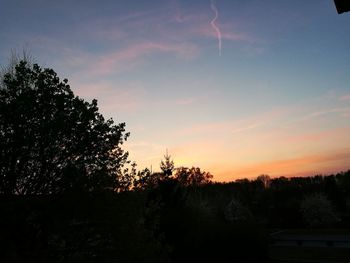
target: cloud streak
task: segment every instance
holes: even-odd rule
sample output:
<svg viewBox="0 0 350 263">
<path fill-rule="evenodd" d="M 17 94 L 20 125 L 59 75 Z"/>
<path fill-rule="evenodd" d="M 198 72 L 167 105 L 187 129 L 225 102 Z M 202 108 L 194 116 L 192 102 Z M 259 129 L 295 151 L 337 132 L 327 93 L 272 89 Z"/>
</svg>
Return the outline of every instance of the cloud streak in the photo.
<svg viewBox="0 0 350 263">
<path fill-rule="evenodd" d="M 221 33 L 219 28 L 216 24 L 216 20 L 218 19 L 218 10 L 214 2 L 214 0 L 211 0 L 211 6 L 210 4 L 212 11 L 213 9 L 214 14 L 214 18 L 212 19 L 210 23 L 212 27 L 215 31 L 217 36 L 218 44 L 219 56 L 221 56 L 222 42 L 221 37 Z"/>
<path fill-rule="evenodd" d="M 332 108 L 324 110 L 316 111 L 309 114 L 305 116 L 298 119 L 298 121 L 303 121 L 319 117 L 330 114 L 337 113 L 348 114 L 350 111 L 350 107 L 338 107 L 336 108 Z"/>
<path fill-rule="evenodd" d="M 288 113 L 288 109 L 277 108 L 272 110 L 247 117 L 234 120 L 222 121 L 220 122 L 198 123 L 177 131 L 179 135 L 184 135 L 207 134 L 212 134 L 217 133 L 221 131 L 227 134 L 233 134 L 237 133 L 244 132 L 266 126 L 280 119 L 285 117 Z"/>
<path fill-rule="evenodd" d="M 97 81 L 93 83 L 86 83 L 82 82 L 72 81 L 73 85 L 73 89 L 76 94 L 77 95 L 84 98 L 88 100 L 97 99 L 102 112 L 107 113 L 110 115 L 114 114 L 118 114 L 122 112 L 135 112 L 139 110 L 144 106 L 145 102 L 145 91 L 142 85 L 137 83 L 132 83 L 112 84 L 108 82 L 101 81 Z"/>
<path fill-rule="evenodd" d="M 185 43 L 174 43 L 158 42 L 147 41 L 140 43 L 128 46 L 128 47 L 97 57 L 96 62 L 97 66 L 93 65 L 90 69 L 90 73 L 94 73 L 98 75 L 104 75 L 119 72 L 125 69 L 129 69 L 134 67 L 142 63 L 144 57 L 151 54 L 158 53 L 164 53 L 173 54 L 178 57 L 185 59 L 190 59 L 195 57 L 198 53 L 197 48 L 193 45 Z"/>
<path fill-rule="evenodd" d="M 342 96 L 338 99 L 341 101 L 350 101 L 350 94 L 347 94 Z"/>
</svg>

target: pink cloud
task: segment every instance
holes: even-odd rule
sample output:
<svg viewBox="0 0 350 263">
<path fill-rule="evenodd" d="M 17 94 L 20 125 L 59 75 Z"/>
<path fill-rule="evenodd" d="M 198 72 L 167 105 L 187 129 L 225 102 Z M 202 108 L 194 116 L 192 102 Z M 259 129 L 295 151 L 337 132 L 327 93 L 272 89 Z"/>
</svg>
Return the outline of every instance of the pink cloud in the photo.
<svg viewBox="0 0 350 263">
<path fill-rule="evenodd" d="M 210 10 L 208 5 L 208 12 L 203 12 L 181 13 L 178 11 L 174 16 L 173 21 L 177 22 L 177 24 L 181 24 L 183 26 L 176 29 L 176 34 L 184 38 L 188 38 L 203 37 L 217 39 L 217 32 L 215 31 L 210 23 L 213 17 L 212 10 Z M 252 44 L 262 43 L 261 39 L 259 39 L 246 32 L 243 32 L 238 28 L 237 23 L 230 22 L 222 23 L 219 17 L 216 23 L 220 30 L 222 40 L 232 42 L 242 42 Z M 263 49 L 259 46 L 259 53 Z"/>
<path fill-rule="evenodd" d="M 184 98 L 176 100 L 175 103 L 177 105 L 187 105 L 192 104 L 198 100 L 199 99 L 192 97 L 188 97 L 190 98 Z"/>
<path fill-rule="evenodd" d="M 342 96 L 338 99 L 341 101 L 350 101 L 350 94 L 347 94 Z"/>
<path fill-rule="evenodd" d="M 168 6 L 161 6 L 155 11 L 154 9 L 114 18 L 104 18 L 97 20 L 92 20 L 78 28 L 72 28 L 78 44 L 72 48 L 66 48 L 66 43 L 62 42 L 58 39 L 37 39 L 33 41 L 33 45 L 39 44 L 42 48 L 50 53 L 54 52 L 58 58 L 64 57 L 64 61 L 57 61 L 67 68 L 67 64 L 71 66 L 73 70 L 86 75 L 104 75 L 131 69 L 144 63 L 149 55 L 158 53 L 175 55 L 177 57 L 183 59 L 194 59 L 199 53 L 199 37 L 212 38 L 217 37 L 210 24 L 212 14 L 208 4 L 206 11 L 200 10 L 183 13 L 175 2 L 176 11 Z M 241 31 L 229 23 L 219 25 L 222 35 L 222 39 L 227 41 L 255 43 L 257 39 Z M 103 53 L 99 53 L 81 50 L 78 43 L 87 41 L 97 43 L 103 42 L 107 47 Z M 258 52 L 261 52 L 261 48 L 257 47 Z"/>
<path fill-rule="evenodd" d="M 191 59 L 195 57 L 198 52 L 197 48 L 193 45 L 185 43 L 145 42 L 141 43 L 132 45 L 120 50 L 107 54 L 102 55 L 96 58 L 96 62 L 89 70 L 89 74 L 103 75 L 122 71 L 128 69 L 132 68 L 142 63 L 144 57 L 150 54 L 157 53 L 168 53 L 173 54 L 178 57 L 186 59 Z"/>
<path fill-rule="evenodd" d="M 201 10 L 183 12 L 176 4 L 171 8 L 164 8 L 156 13 L 152 11 L 141 12 L 131 16 L 126 16 L 122 19 L 118 18 L 114 20 L 105 20 L 94 22 L 86 28 L 97 37 L 101 37 L 105 40 L 113 40 L 124 41 L 128 40 L 129 43 L 135 40 L 135 36 L 137 36 L 137 41 L 148 42 L 155 42 L 173 41 L 181 43 L 187 42 L 193 45 L 198 44 L 198 37 L 218 38 L 210 23 L 213 14 L 209 7 L 206 11 Z M 221 23 L 217 21 L 220 28 L 222 40 L 233 42 L 243 42 L 251 44 L 259 42 L 259 40 L 245 32 L 240 32 L 236 25 L 229 23 Z M 150 35 L 145 33 L 150 31 Z M 94 29 L 91 32 L 91 27 Z"/>
<path fill-rule="evenodd" d="M 145 10 L 143 11 L 128 13 L 124 15 L 119 15 L 115 17 L 99 18 L 95 20 L 92 20 L 83 26 L 83 31 L 88 34 L 93 38 L 100 37 L 105 38 L 102 40 L 121 40 L 125 37 L 129 37 L 135 33 L 143 30 L 149 25 L 157 25 L 159 22 L 159 20 L 164 20 L 167 9 L 161 8 L 159 9 Z"/>
<path fill-rule="evenodd" d="M 76 95 L 83 98 L 88 100 L 97 99 L 99 107 L 102 111 L 110 115 L 122 112 L 133 112 L 138 110 L 143 107 L 144 103 L 144 99 L 145 91 L 142 86 L 136 83 L 131 83 L 119 85 L 114 85 L 110 83 L 104 82 L 87 83 L 77 82 L 72 81 L 73 85 L 73 89 Z"/>
<path fill-rule="evenodd" d="M 282 118 L 288 113 L 289 109 L 278 108 L 270 111 L 258 114 L 245 118 L 234 120 L 225 121 L 219 122 L 203 123 L 195 124 L 187 128 L 177 131 L 178 135 L 209 134 L 215 134 L 221 131 L 227 134 L 232 134 L 252 130 L 268 125 L 272 123 L 278 119 Z"/>
<path fill-rule="evenodd" d="M 349 114 L 350 110 L 350 107 L 339 107 L 335 108 L 332 108 L 323 110 L 315 111 L 300 118 L 299 121 L 303 121 L 322 116 L 330 114 L 338 113 L 343 114 Z"/>
<path fill-rule="evenodd" d="M 350 132 L 350 127 L 341 127 L 339 128 L 335 128 L 315 133 L 308 133 L 300 135 L 287 137 L 283 138 L 283 139 L 289 143 L 299 143 L 324 141 L 327 139 L 332 138 L 335 140 L 340 137 L 347 137 Z"/>
</svg>

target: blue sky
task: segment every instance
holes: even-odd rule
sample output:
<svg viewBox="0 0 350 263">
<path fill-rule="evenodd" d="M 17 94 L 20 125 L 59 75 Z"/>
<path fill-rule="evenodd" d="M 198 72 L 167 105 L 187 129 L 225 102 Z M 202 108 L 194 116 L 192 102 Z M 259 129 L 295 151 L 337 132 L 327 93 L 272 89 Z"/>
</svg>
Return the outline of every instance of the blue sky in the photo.
<svg viewBox="0 0 350 263">
<path fill-rule="evenodd" d="M 198 166 L 213 173 L 216 180 L 232 180 L 243 177 L 251 178 L 263 173 L 273 176 L 291 176 L 333 172 L 349 168 L 350 154 L 350 29 L 350 13 L 337 14 L 333 1 L 329 0 L 291 1 L 236 1 L 232 0 L 200 1 L 169 0 L 157 1 L 24 1 L 4 0 L 0 12 L 1 21 L 0 28 L 0 65 L 6 65 L 12 49 L 18 50 L 27 49 L 39 64 L 52 68 L 63 78 L 68 78 L 75 94 L 86 99 L 98 98 L 100 111 L 117 122 L 125 122 L 132 136 L 125 146 L 130 152 L 130 157 L 138 163 L 140 169 L 152 166 L 156 171 L 167 147 L 177 166 Z M 214 6 L 219 13 L 214 23 L 215 14 Z M 215 29 L 213 23 L 219 30 L 220 36 Z"/>
</svg>

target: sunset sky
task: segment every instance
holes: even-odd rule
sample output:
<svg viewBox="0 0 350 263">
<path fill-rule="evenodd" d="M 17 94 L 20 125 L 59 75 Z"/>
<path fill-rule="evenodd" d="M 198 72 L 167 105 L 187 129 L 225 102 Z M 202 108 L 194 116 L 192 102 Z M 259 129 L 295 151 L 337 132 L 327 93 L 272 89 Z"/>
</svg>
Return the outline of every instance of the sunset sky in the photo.
<svg viewBox="0 0 350 263">
<path fill-rule="evenodd" d="M 338 15 L 333 0 L 295 0 L 291 1 L 265 0 L 166 0 L 92 1 L 2 0 L 0 7 L 0 65 L 6 65 L 12 49 L 29 51 L 39 64 L 52 68 L 63 78 L 67 78 L 75 94 L 88 100 L 98 98 L 100 110 L 107 118 L 111 117 L 117 122 L 125 122 L 131 135 L 125 147 L 130 153 L 130 159 L 136 161 L 139 169 L 150 167 L 157 171 L 166 148 L 172 156 L 176 166 L 198 166 L 212 173 L 216 181 L 228 181 L 246 177 L 252 178 L 264 173 L 273 176 L 293 176 L 323 174 L 350 169 L 350 12 Z"/>
</svg>

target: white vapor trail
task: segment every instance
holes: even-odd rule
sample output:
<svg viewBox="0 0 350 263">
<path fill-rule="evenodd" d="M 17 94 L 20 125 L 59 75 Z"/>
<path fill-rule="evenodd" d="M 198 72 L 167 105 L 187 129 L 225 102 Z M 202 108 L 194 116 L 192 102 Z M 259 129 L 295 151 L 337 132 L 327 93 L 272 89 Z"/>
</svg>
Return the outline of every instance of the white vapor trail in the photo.
<svg viewBox="0 0 350 263">
<path fill-rule="evenodd" d="M 221 46 L 222 48 L 221 34 L 220 30 L 216 24 L 215 21 L 217 20 L 218 16 L 218 10 L 215 5 L 214 0 L 211 0 L 211 8 L 213 11 L 215 15 L 213 19 L 212 19 L 210 23 L 212 27 L 215 31 L 217 35 L 218 42 L 219 56 L 221 56 Z"/>
</svg>

